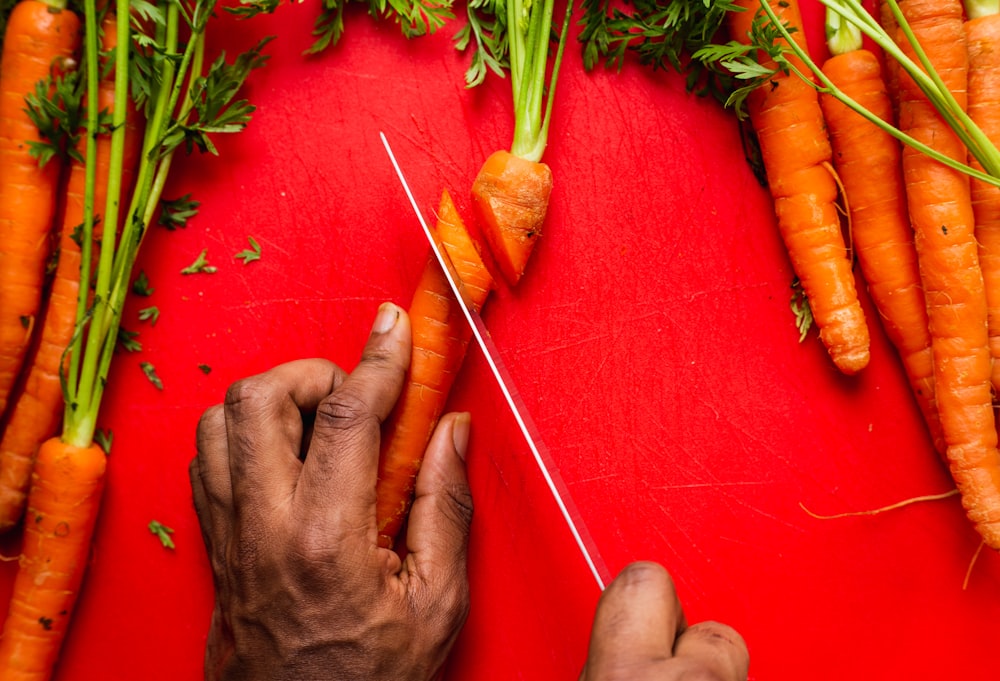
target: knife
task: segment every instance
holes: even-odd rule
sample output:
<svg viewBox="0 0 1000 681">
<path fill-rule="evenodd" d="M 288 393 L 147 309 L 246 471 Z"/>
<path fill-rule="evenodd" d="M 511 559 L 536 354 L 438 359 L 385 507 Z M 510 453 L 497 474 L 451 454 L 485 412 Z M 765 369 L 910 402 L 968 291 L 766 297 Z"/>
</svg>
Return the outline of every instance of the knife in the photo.
<svg viewBox="0 0 1000 681">
<path fill-rule="evenodd" d="M 480 315 L 469 306 L 463 285 L 455 270 L 436 233 L 430 229 L 421 212 L 384 133 L 380 132 L 380 137 L 397 176 L 437 260 L 445 274 L 456 300 L 521 432 L 570 532 L 599 588 L 602 592 L 610 581 L 610 574 L 569 492 L 556 467 L 524 402 L 502 360 L 498 349 Z"/>
</svg>

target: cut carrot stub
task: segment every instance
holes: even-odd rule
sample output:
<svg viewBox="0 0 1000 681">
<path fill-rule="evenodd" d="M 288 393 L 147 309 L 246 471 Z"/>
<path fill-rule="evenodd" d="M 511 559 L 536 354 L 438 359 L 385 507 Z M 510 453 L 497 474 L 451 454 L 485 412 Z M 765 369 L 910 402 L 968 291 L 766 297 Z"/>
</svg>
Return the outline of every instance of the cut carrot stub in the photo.
<svg viewBox="0 0 1000 681">
<path fill-rule="evenodd" d="M 485 239 L 500 271 L 509 284 L 514 285 L 520 280 L 534 246 L 540 234 L 546 217 L 552 186 L 552 172 L 546 164 L 525 159 L 504 151 L 497 151 L 488 158 L 477 175 L 472 188 L 473 206 Z"/>
</svg>

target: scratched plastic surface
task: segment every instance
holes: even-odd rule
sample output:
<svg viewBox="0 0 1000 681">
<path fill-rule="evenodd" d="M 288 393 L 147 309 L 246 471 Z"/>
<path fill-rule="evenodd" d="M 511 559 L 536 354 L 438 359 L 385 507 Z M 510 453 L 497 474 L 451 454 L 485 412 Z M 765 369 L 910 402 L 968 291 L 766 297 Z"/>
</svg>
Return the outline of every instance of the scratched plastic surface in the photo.
<svg viewBox="0 0 1000 681">
<path fill-rule="evenodd" d="M 754 680 L 994 678 L 995 625 L 1000 617 L 1000 560 L 984 553 L 961 588 L 978 541 L 954 498 L 874 516 L 821 520 L 808 515 L 862 510 L 950 488 L 950 480 L 932 451 L 896 357 L 876 326 L 871 366 L 857 379 L 837 375 L 814 335 L 799 344 L 788 307 L 791 272 L 775 231 L 770 202 L 745 163 L 734 118 L 713 103 L 685 95 L 680 78 L 629 64 L 620 72 L 584 73 L 576 50 L 568 50 L 546 156 L 556 177 L 550 221 L 520 288 L 495 295 L 483 314 L 611 572 L 636 559 L 656 559 L 673 571 L 690 620 L 719 619 L 738 627 L 750 644 Z M 155 291 L 149 300 L 133 300 L 125 326 L 141 332 L 142 352 L 117 357 L 102 423 L 114 431 L 110 480 L 84 593 L 57 681 L 172 681 L 198 678 L 213 592 L 186 478 L 198 416 L 237 378 L 297 357 L 324 356 L 353 367 L 379 301 L 407 302 L 428 251 L 378 139 L 384 130 L 426 214 L 446 186 L 468 217 L 468 187 L 485 155 L 510 143 L 511 123 L 508 83 L 492 77 L 480 90 L 462 88 L 466 58 L 450 47 L 451 30 L 411 43 L 360 13 L 349 13 L 343 45 L 317 58 L 303 58 L 317 4 L 310 0 L 267 19 L 216 27 L 213 49 L 242 50 L 274 32 L 271 64 L 253 75 L 248 95 L 259 107 L 251 126 L 236 138 L 219 140 L 220 158 L 195 158 L 178 165 L 168 198 L 194 191 L 202 210 L 185 230 L 152 232 L 141 263 Z M 469 566 L 473 602 L 470 618 L 450 661 L 448 680 L 577 679 L 598 594 L 477 350 L 472 350 L 450 404 L 474 413 L 469 472 L 476 505 Z M 165 551 L 145 527 L 152 518 L 175 528 L 176 549 Z M 217 274 L 180 276 L 204 247 Z M 261 244 L 261 260 L 245 266 L 234 258 L 250 235 Z M 162 312 L 155 327 L 136 321 L 136 310 L 154 303 Z M 139 362 L 152 361 L 165 386 L 158 392 L 140 371 Z M 3 565 L 0 586 L 9 589 L 13 565 Z M 818 9 L 805 6 L 815 36 Z"/>
</svg>

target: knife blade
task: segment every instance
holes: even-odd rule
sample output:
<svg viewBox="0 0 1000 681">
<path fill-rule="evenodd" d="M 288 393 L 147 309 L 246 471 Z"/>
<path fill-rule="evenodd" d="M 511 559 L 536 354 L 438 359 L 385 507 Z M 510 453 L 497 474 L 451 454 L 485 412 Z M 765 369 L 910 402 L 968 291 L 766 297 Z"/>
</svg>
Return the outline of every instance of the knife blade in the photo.
<svg viewBox="0 0 1000 681">
<path fill-rule="evenodd" d="M 497 383 L 542 476 L 577 546 L 599 589 L 603 591 L 610 580 L 610 574 L 583 520 L 540 435 L 539 431 L 501 358 L 500 352 L 480 315 L 470 307 L 463 285 L 437 235 L 426 222 L 384 133 L 380 132 L 380 137 L 395 172 L 436 258 L 445 274 L 452 292 Z"/>
</svg>

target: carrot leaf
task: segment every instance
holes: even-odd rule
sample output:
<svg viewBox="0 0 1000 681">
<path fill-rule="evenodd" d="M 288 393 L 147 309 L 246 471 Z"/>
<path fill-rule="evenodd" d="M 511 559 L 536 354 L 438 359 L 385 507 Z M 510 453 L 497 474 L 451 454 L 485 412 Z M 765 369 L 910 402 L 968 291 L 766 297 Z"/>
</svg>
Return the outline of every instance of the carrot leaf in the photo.
<svg viewBox="0 0 1000 681">
<path fill-rule="evenodd" d="M 191 199 L 191 194 L 188 193 L 176 199 L 172 200 L 161 200 L 161 212 L 158 220 L 158 224 L 172 231 L 176 229 L 186 227 L 189 219 L 197 215 L 198 209 L 200 202 Z"/>
<path fill-rule="evenodd" d="M 113 432 L 109 429 L 106 430 L 102 429 L 95 429 L 94 440 L 106 454 L 110 454 L 113 442 Z"/>
<path fill-rule="evenodd" d="M 198 365 L 199 370 L 202 371 L 203 374 L 207 375 L 211 373 L 212 369 L 208 364 L 207 364 L 202 363 Z"/>
<path fill-rule="evenodd" d="M 163 547 L 169 549 L 175 549 L 175 545 L 172 537 L 174 530 L 156 520 L 151 520 L 147 526 L 149 531 L 159 539 Z"/>
<path fill-rule="evenodd" d="M 207 248 L 202 250 L 198 256 L 192 264 L 182 269 L 180 273 L 184 275 L 189 275 L 201 273 L 208 274 L 212 274 L 217 271 L 217 267 L 208 264 L 207 255 Z"/>
<path fill-rule="evenodd" d="M 160 312 L 157 306 L 151 306 L 149 307 L 143 308 L 138 311 L 138 317 L 140 321 L 149 321 L 150 325 L 155 325 L 158 320 Z"/>
<path fill-rule="evenodd" d="M 151 384 L 159 390 L 163 390 L 163 384 L 156 372 L 155 366 L 151 363 L 147 361 L 140 362 L 140 367 Z"/>
<path fill-rule="evenodd" d="M 242 250 L 233 257 L 243 260 L 245 265 L 260 259 L 261 255 L 261 248 L 259 244 L 252 236 L 248 236 L 247 238 L 251 248 Z"/>
<path fill-rule="evenodd" d="M 144 271 L 140 271 L 140 272 L 134 281 L 132 287 L 132 292 L 136 295 L 144 297 L 150 296 L 154 291 L 150 284 L 148 277 Z"/>
<path fill-rule="evenodd" d="M 142 350 L 142 345 L 137 339 L 139 333 L 128 330 L 120 327 L 118 330 L 117 341 L 117 347 L 118 347 L 127 352 L 138 352 Z"/>
<path fill-rule="evenodd" d="M 790 308 L 795 317 L 795 324 L 800 334 L 799 339 L 800 344 L 805 340 L 814 321 L 810 305 L 807 297 L 799 279 L 796 277 L 791 285 L 792 291 L 790 302 Z"/>
</svg>

